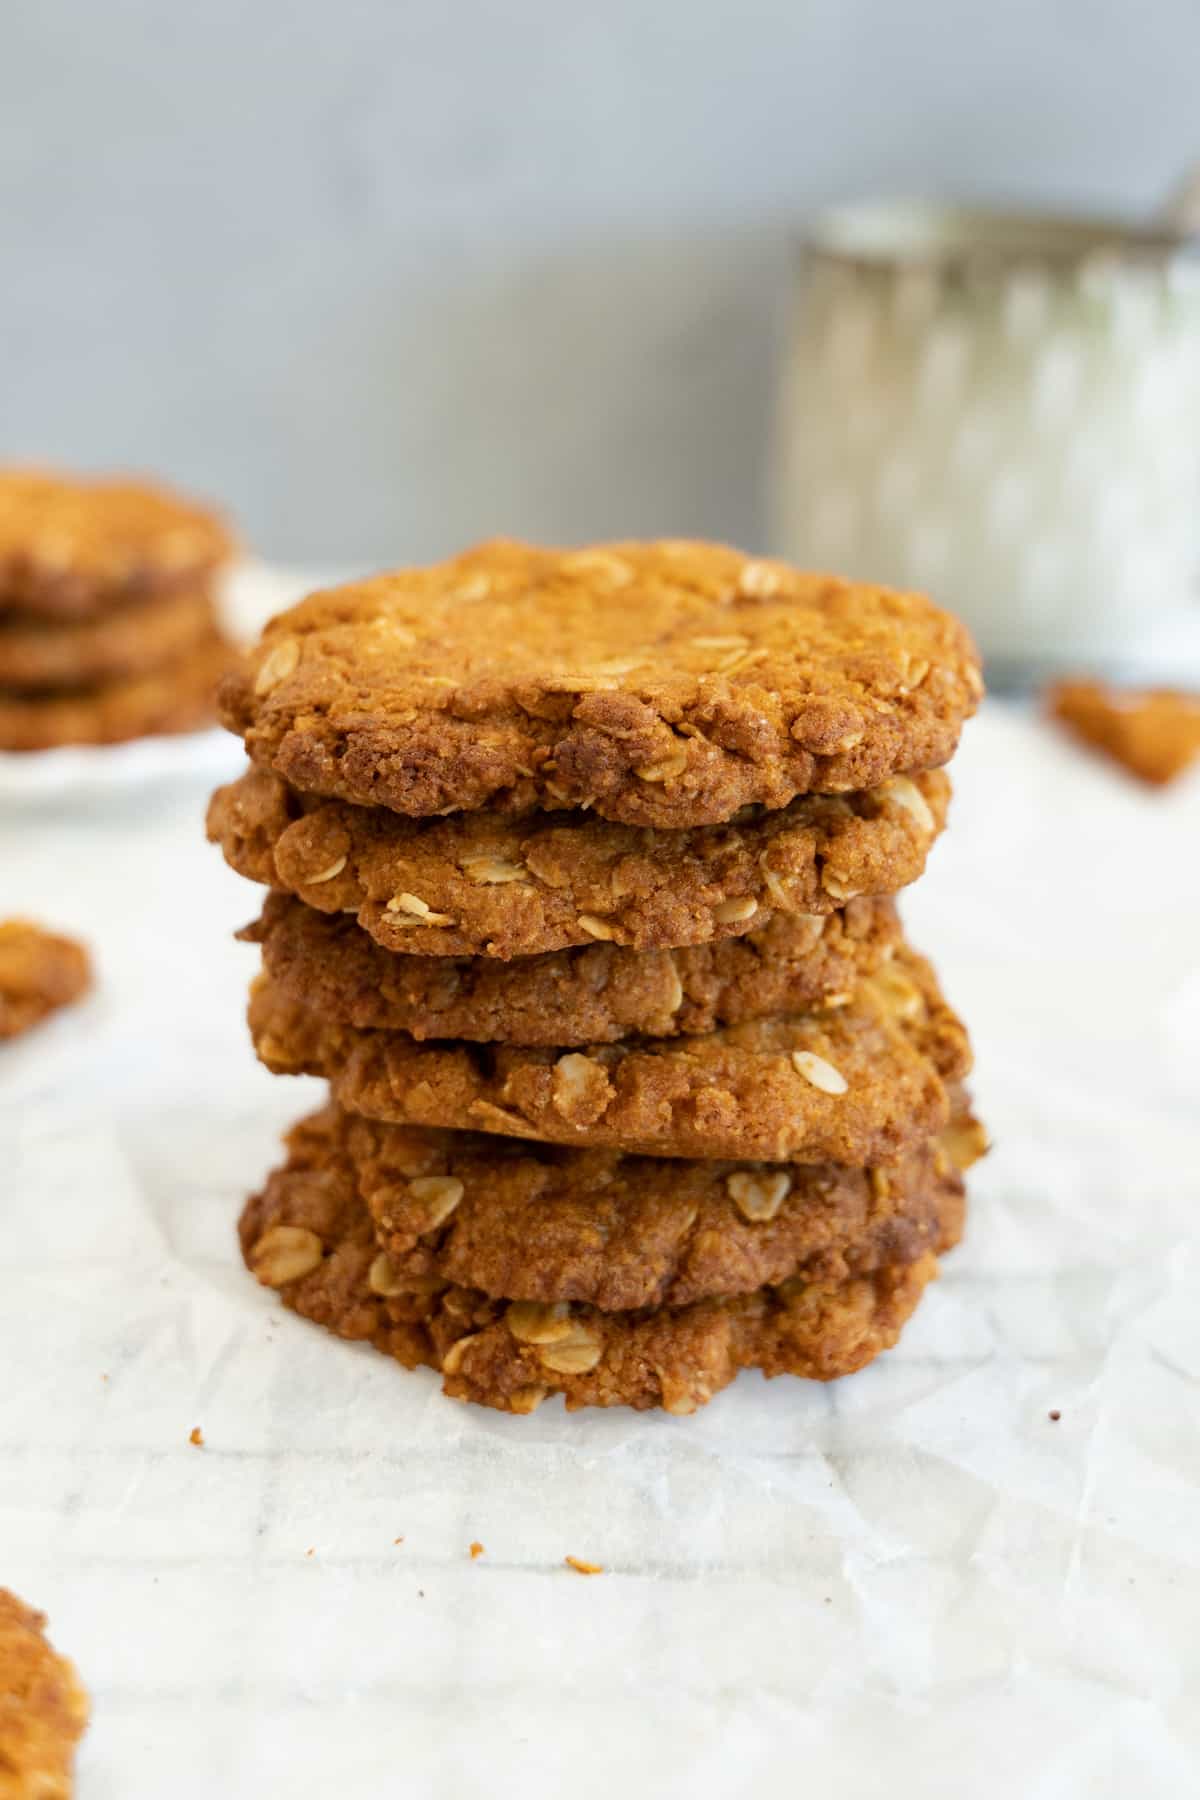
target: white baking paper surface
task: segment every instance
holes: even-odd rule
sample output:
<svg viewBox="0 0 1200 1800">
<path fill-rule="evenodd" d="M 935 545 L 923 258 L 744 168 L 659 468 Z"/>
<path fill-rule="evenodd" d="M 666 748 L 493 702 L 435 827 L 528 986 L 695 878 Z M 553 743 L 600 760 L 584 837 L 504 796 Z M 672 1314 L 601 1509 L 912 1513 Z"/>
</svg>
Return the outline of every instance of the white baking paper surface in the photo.
<svg viewBox="0 0 1200 1800">
<path fill-rule="evenodd" d="M 211 1800 L 215 1796 L 735 1795 L 906 1796 L 1036 1800 L 1194 1794 L 1200 1774 L 1200 784 L 1151 795 L 1020 715 L 992 705 L 966 732 L 951 829 L 906 909 L 915 940 L 933 953 L 978 1045 L 976 1092 L 997 1148 L 973 1177 L 970 1231 L 892 1356 L 831 1388 L 747 1375 L 693 1419 L 542 1410 L 518 1420 L 444 1401 L 436 1384 L 288 1315 L 242 1271 L 233 1234 L 239 1205 L 274 1160 L 279 1129 L 321 1098 L 317 1084 L 270 1078 L 253 1063 L 241 1017 L 254 952 L 230 940 L 259 899 L 202 840 L 203 786 L 110 795 L 102 806 L 0 815 L 0 912 L 29 911 L 91 941 L 101 976 L 94 998 L 1 1054 L 0 1579 L 51 1614 L 53 1638 L 77 1659 L 96 1705 L 79 1764 L 81 1800 Z M 565 1568 L 567 1554 L 604 1564 L 594 1579 Z"/>
</svg>

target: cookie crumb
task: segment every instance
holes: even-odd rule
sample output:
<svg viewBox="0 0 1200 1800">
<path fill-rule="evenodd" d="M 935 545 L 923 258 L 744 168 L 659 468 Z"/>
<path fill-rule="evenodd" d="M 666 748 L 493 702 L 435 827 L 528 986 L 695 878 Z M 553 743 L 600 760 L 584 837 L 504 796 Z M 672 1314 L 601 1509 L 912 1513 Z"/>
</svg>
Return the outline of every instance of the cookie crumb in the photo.
<svg viewBox="0 0 1200 1800">
<path fill-rule="evenodd" d="M 579 1574 L 587 1576 L 597 1575 L 605 1572 L 603 1565 L 580 1559 L 568 1554 L 564 1559 L 566 1565 Z"/>
<path fill-rule="evenodd" d="M 88 951 L 77 941 L 48 931 L 29 919 L 15 918 L 0 922 L 0 1040 L 16 1037 L 58 1009 L 79 1000 L 92 987 L 93 973 Z"/>
<path fill-rule="evenodd" d="M 1054 1409 L 1049 1411 L 1048 1417 L 1051 1422 L 1059 1422 L 1061 1419 L 1061 1411 L 1057 1409 Z"/>
<path fill-rule="evenodd" d="M 405 1539 L 403 1535 L 397 1537 L 393 1540 L 394 1546 L 398 1546 L 404 1543 Z"/>
<path fill-rule="evenodd" d="M 472 1560 L 475 1560 L 484 1554 L 484 1546 L 479 1541 L 473 1541 L 469 1547 L 469 1553 Z"/>
<path fill-rule="evenodd" d="M 189 1435 L 189 1443 L 194 1446 L 199 1447 L 204 1447 L 205 1441 L 202 1429 L 198 1426 L 194 1426 Z"/>
<path fill-rule="evenodd" d="M 1047 713 L 1080 742 L 1108 756 L 1148 785 L 1166 786 L 1200 758 L 1200 694 L 1168 689 L 1122 690 L 1088 680 L 1063 680 L 1047 691 Z"/>
</svg>

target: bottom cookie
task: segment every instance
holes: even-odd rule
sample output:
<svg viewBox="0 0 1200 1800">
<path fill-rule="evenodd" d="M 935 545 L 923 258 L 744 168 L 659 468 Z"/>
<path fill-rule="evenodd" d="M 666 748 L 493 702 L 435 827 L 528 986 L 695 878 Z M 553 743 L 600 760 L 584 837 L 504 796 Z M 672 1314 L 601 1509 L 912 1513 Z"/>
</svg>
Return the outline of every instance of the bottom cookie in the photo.
<svg viewBox="0 0 1200 1800">
<path fill-rule="evenodd" d="M 44 1636 L 45 1617 L 0 1587 L 0 1796 L 13 1800 L 68 1800 L 73 1791 L 72 1772 L 76 1745 L 88 1723 L 88 1699 L 72 1664 L 53 1649 Z"/>
<path fill-rule="evenodd" d="M 116 743 L 144 736 L 174 734 L 196 729 L 215 717 L 215 685 L 236 654 L 222 639 L 214 638 L 151 673 L 75 690 L 47 690 L 35 695 L 0 691 L 0 750 L 26 752 L 66 746 Z"/>
<path fill-rule="evenodd" d="M 551 1393 L 562 1393 L 567 1408 L 619 1405 L 691 1414 L 745 1368 L 825 1380 L 853 1372 L 893 1345 L 937 1269 L 936 1254 L 927 1250 L 910 1262 L 883 1263 L 849 1279 L 815 1279 L 803 1274 L 776 1285 L 681 1305 L 609 1313 L 589 1304 L 508 1301 L 438 1279 L 401 1276 L 381 1246 L 351 1165 L 341 1147 L 329 1142 L 317 1152 L 301 1138 L 284 1168 L 246 1206 L 239 1225 L 244 1261 L 261 1282 L 278 1290 L 286 1306 L 347 1339 L 368 1341 L 409 1368 L 426 1365 L 441 1371 L 446 1394 L 510 1412 L 529 1413 Z M 947 1248 L 958 1236 L 962 1206 L 954 1203 L 936 1245 Z"/>
</svg>

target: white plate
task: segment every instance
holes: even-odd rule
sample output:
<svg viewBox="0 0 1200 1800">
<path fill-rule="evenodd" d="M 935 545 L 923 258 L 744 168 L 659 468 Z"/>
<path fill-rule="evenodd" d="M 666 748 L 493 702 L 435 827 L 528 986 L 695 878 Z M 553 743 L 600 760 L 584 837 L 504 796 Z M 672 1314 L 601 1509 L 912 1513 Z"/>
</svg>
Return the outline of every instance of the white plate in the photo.
<svg viewBox="0 0 1200 1800">
<path fill-rule="evenodd" d="M 216 778 L 237 772 L 244 754 L 236 740 L 220 729 L 208 728 L 186 734 L 147 737 L 109 746 L 73 746 L 37 752 L 0 753 L 0 804 L 48 804 L 89 800 L 195 777 Z M 248 562 L 233 569 L 223 584 L 219 602 L 227 630 L 238 641 L 252 638 L 272 614 L 294 602 L 316 584 L 311 575 Z"/>
</svg>

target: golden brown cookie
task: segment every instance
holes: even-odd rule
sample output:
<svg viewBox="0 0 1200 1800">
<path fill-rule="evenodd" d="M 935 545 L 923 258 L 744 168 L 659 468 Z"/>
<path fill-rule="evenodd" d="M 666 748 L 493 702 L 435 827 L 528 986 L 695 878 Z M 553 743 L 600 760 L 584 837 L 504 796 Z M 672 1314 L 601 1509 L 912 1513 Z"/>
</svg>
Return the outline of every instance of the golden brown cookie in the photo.
<svg viewBox="0 0 1200 1800">
<path fill-rule="evenodd" d="M 1167 785 L 1200 758 L 1200 694 L 1168 689 L 1117 690 L 1095 681 L 1061 681 L 1048 691 L 1047 710 L 1081 742 L 1108 755 L 1144 782 L 1155 785 Z"/>
<path fill-rule="evenodd" d="M 946 763 L 982 691 L 976 652 L 964 627 L 922 597 L 810 574 L 704 542 L 622 543 L 572 553 L 497 540 L 434 567 L 397 572 L 314 595 L 270 622 L 258 648 L 221 686 L 222 717 L 254 757 L 300 789 L 421 817 L 458 810 L 587 807 L 609 820 L 674 829 L 727 820 L 749 803 L 781 808 L 799 793 L 863 790 L 897 774 Z"/>
<path fill-rule="evenodd" d="M 0 1589 L 0 1800 L 69 1800 L 74 1791 L 73 1772 L 76 1746 L 87 1725 L 89 1713 L 88 1697 L 71 1662 L 57 1653 L 44 1636 L 46 1618 L 5 1589 Z"/>
<path fill-rule="evenodd" d="M 79 617 L 148 593 L 197 585 L 232 554 L 235 540 L 217 515 L 159 485 L 126 480 L 73 478 L 43 470 L 11 467 L 0 470 L 0 606 L 61 618 Z"/>
<path fill-rule="evenodd" d="M 48 932 L 34 922 L 23 919 L 0 921 L 0 1040 L 14 1037 L 35 1025 L 53 1011 L 80 998 L 93 983 L 90 959 L 85 948 L 74 940 Z"/>
<path fill-rule="evenodd" d="M 197 729 L 213 720 L 215 685 L 233 653 L 225 640 L 214 637 L 153 672 L 77 690 L 47 690 L 36 695 L 0 691 L 0 750 L 26 752 L 72 745 L 110 744 L 144 736 L 179 733 Z"/>
<path fill-rule="evenodd" d="M 84 686 L 144 673 L 174 661 L 215 634 L 218 628 L 214 602 L 203 590 L 189 590 L 131 602 L 99 616 L 66 621 L 49 621 L 20 614 L 0 615 L 0 689 L 21 690 Z"/>
<path fill-rule="evenodd" d="M 662 832 L 606 822 L 586 813 L 535 814 L 513 819 L 487 813 L 458 814 L 442 820 L 410 821 L 387 811 L 300 796 L 267 771 L 253 770 L 213 795 L 207 829 L 239 874 L 295 895 L 325 913 L 354 911 L 361 925 L 389 950 L 420 955 L 522 957 L 576 945 L 607 942 L 643 949 L 705 943 L 754 931 L 773 913 L 829 913 L 859 895 L 891 894 L 921 874 L 931 845 L 945 823 L 950 787 L 942 771 L 895 778 L 861 794 L 801 797 L 777 812 L 758 811 L 721 826 Z"/>
<path fill-rule="evenodd" d="M 505 1302 L 469 1288 L 434 1282 L 380 1294 L 379 1246 L 348 1161 L 319 1144 L 295 1143 L 288 1163 L 245 1208 L 238 1228 L 246 1265 L 292 1309 L 346 1338 L 368 1341 L 409 1368 L 424 1364 L 441 1370 L 446 1394 L 515 1413 L 530 1413 L 550 1392 L 562 1392 L 567 1407 L 622 1405 L 691 1414 L 746 1366 L 826 1380 L 855 1371 L 893 1344 L 938 1266 L 930 1251 L 914 1262 L 887 1264 L 844 1280 L 797 1279 L 728 1298 L 701 1300 L 685 1306 L 606 1312 L 587 1305 Z M 942 1236 L 949 1245 L 959 1228 L 957 1207 Z"/>
<path fill-rule="evenodd" d="M 384 1124 L 329 1109 L 297 1125 L 288 1141 L 294 1150 L 323 1139 L 348 1157 L 384 1254 L 369 1276 L 376 1291 L 419 1286 L 432 1279 L 477 1289 L 493 1296 L 547 1303 L 584 1301 L 607 1311 L 682 1304 L 778 1284 L 802 1272 L 811 1279 L 840 1280 L 945 1247 L 945 1231 L 961 1214 L 963 1192 L 960 1168 L 982 1154 L 986 1141 L 960 1089 L 947 1141 L 929 1140 L 895 1163 L 862 1170 L 832 1164 L 792 1165 L 648 1158 Z"/>
<path fill-rule="evenodd" d="M 338 1024 L 285 995 L 264 975 L 253 987 L 249 1022 L 258 1056 L 274 1072 L 325 1075 L 342 1107 L 378 1119 L 662 1156 L 867 1164 L 894 1159 L 947 1126 L 950 1109 L 945 1085 L 963 1079 L 971 1064 L 966 1032 L 941 995 L 930 965 L 905 948 L 841 1006 L 745 1023 L 691 1038 L 630 1040 L 569 1051 L 499 1045 L 420 1043 L 400 1032 L 359 1030 Z"/>
<path fill-rule="evenodd" d="M 279 990 L 332 1020 L 363 1029 L 400 1030 L 419 1040 L 434 1038 L 561 1046 L 608 1042 L 635 1035 L 666 1037 L 703 1033 L 748 1019 L 811 1008 L 850 991 L 893 953 L 901 937 L 895 906 L 890 900 L 855 900 L 833 915 L 776 915 L 747 936 L 680 950 L 632 950 L 604 942 L 506 962 L 488 958 L 400 956 L 383 949 L 347 915 L 324 915 L 278 892 L 268 896 L 261 918 L 239 936 L 262 944 L 264 966 Z"/>
</svg>

